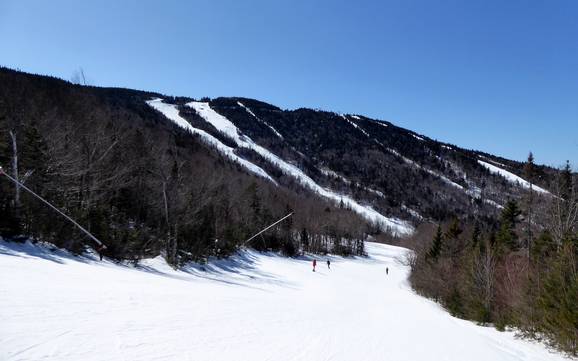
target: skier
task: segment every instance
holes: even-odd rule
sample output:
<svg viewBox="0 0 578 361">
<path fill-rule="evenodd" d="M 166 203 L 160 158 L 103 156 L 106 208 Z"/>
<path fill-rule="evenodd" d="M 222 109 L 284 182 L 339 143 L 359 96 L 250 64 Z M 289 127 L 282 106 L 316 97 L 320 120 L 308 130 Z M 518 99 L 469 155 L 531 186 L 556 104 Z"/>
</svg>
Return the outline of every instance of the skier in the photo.
<svg viewBox="0 0 578 361">
<path fill-rule="evenodd" d="M 313 272 L 315 272 L 316 265 L 317 263 L 315 258 L 313 261 Z"/>
<path fill-rule="evenodd" d="M 386 275 L 388 275 L 388 271 L 389 271 L 387 266 L 386 269 Z"/>
<path fill-rule="evenodd" d="M 328 269 L 330 269 L 330 261 L 328 258 L 327 263 Z"/>
<path fill-rule="evenodd" d="M 104 244 L 100 246 L 97 250 L 97 251 L 99 254 L 100 261 L 104 260 L 103 259 L 103 253 L 106 248 L 107 248 Z"/>
</svg>

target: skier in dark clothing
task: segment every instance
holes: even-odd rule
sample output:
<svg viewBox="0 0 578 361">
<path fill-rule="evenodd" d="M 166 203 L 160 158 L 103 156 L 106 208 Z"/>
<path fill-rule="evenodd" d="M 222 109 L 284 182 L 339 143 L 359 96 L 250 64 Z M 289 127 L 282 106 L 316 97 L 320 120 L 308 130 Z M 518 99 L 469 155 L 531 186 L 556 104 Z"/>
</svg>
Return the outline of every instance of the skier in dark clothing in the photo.
<svg viewBox="0 0 578 361">
<path fill-rule="evenodd" d="M 388 275 L 388 271 L 389 271 L 387 266 L 386 269 L 386 275 Z"/>
<path fill-rule="evenodd" d="M 315 258 L 313 261 L 313 272 L 315 272 L 316 265 L 317 263 Z"/>
<path fill-rule="evenodd" d="M 104 260 L 103 259 L 103 253 L 104 251 L 107 247 L 105 245 L 101 245 L 97 250 L 97 251 L 99 254 L 100 261 Z"/>
<path fill-rule="evenodd" d="M 328 269 L 330 269 L 330 261 L 328 258 L 327 263 Z"/>
</svg>

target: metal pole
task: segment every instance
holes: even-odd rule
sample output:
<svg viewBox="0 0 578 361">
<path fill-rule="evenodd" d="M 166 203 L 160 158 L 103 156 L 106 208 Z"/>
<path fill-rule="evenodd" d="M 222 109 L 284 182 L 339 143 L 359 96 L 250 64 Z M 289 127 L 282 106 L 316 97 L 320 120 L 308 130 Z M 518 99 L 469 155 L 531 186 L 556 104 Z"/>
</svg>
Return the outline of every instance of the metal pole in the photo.
<svg viewBox="0 0 578 361">
<path fill-rule="evenodd" d="M 76 226 L 90 238 L 94 241 L 99 245 L 105 248 L 107 247 L 99 240 L 87 230 L 75 221 L 70 217 L 61 211 L 46 200 L 34 192 L 23 184 L 12 177 L 5 172 L 0 165 L 0 175 L 4 175 L 10 180 L 21 187 L 58 213 L 64 217 Z"/>
<path fill-rule="evenodd" d="M 291 213 L 287 215 L 270 225 L 260 231 L 245 241 L 240 245 L 243 246 L 256 237 L 272 227 L 281 222 L 287 218 L 293 215 L 293 212 L 291 212 Z"/>
</svg>

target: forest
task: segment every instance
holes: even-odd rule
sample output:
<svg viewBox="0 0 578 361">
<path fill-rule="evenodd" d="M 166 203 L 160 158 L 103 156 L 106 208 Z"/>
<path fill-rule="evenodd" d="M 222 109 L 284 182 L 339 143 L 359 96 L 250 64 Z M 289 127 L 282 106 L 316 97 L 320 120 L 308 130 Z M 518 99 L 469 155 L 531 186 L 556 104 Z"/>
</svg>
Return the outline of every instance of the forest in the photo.
<svg viewBox="0 0 578 361">
<path fill-rule="evenodd" d="M 489 324 L 501 329 L 512 327 L 522 331 L 525 336 L 545 341 L 576 356 L 578 351 L 578 179 L 568 163 L 552 185 L 553 195 L 540 196 L 530 189 L 521 200 L 508 200 L 496 222 L 464 222 L 456 219 L 436 225 L 424 224 L 412 240 L 408 240 L 415 251 L 407 261 L 412 270 L 410 280 L 414 288 L 421 294 L 440 302 L 453 316 L 474 320 L 481 324 Z M 525 168 L 527 180 L 533 178 L 533 158 L 531 153 Z"/>
<path fill-rule="evenodd" d="M 295 212 L 290 219 L 253 240 L 249 245 L 257 249 L 281 251 L 290 256 L 303 252 L 335 253 L 345 255 L 362 254 L 367 224 L 349 210 L 305 193 L 279 187 L 250 175 L 187 132 L 167 121 L 144 102 L 152 94 L 120 89 L 99 89 L 73 84 L 54 78 L 23 75 L 4 69 L 0 74 L 0 160 L 5 172 L 31 189 L 79 222 L 106 245 L 105 255 L 117 259 L 136 260 L 161 254 L 175 266 L 191 260 L 203 262 L 210 256 L 224 257 L 231 254 L 253 234 L 286 214 Z M 13 240 L 29 238 L 45 241 L 79 253 L 98 246 L 64 219 L 22 189 L 5 179 L 0 179 L 0 236 Z"/>
</svg>

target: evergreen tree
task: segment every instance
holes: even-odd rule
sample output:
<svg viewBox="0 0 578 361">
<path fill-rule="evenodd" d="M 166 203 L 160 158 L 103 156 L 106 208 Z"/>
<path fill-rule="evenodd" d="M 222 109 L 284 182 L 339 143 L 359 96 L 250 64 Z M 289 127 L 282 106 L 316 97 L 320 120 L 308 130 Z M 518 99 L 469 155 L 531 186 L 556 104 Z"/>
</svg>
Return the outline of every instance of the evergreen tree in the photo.
<svg viewBox="0 0 578 361">
<path fill-rule="evenodd" d="M 512 250 L 518 250 L 518 236 L 516 232 L 516 226 L 518 222 L 518 218 L 521 213 L 517 203 L 513 200 L 509 200 L 506 204 L 501 214 L 500 227 L 497 237 L 498 251 L 503 252 L 505 248 Z"/>
<path fill-rule="evenodd" d="M 258 193 L 259 191 L 257 183 L 253 182 L 249 186 L 248 190 L 250 202 L 249 207 L 252 211 L 252 215 L 253 227 L 257 227 L 261 225 L 263 218 L 261 200 Z"/>
<path fill-rule="evenodd" d="M 309 235 L 306 228 L 303 228 L 300 235 L 301 243 L 304 251 L 308 251 L 309 249 L 310 241 L 309 239 Z"/>
<path fill-rule="evenodd" d="M 454 259 L 456 259 L 460 253 L 464 250 L 465 246 L 463 241 L 459 238 L 463 231 L 461 228 L 459 220 L 455 217 L 447 230 L 444 235 L 445 243 L 445 247 L 448 254 Z"/>
<path fill-rule="evenodd" d="M 538 267 L 545 267 L 548 259 L 553 256 L 556 250 L 555 243 L 551 234 L 548 230 L 544 230 L 536 239 L 531 250 L 532 262 Z"/>
<path fill-rule="evenodd" d="M 574 355 L 578 355 L 578 276 L 575 251 L 573 245 L 567 243 L 561 252 L 560 256 L 553 263 L 551 269 L 546 278 L 538 302 L 542 316 L 540 323 L 540 330 L 555 341 L 564 349 Z"/>
<path fill-rule="evenodd" d="M 455 218 L 454 218 L 450 226 L 447 231 L 446 230 L 445 236 L 447 240 L 454 240 L 458 239 L 460 235 L 463 231 L 460 227 L 459 219 Z"/>
<path fill-rule="evenodd" d="M 564 168 L 561 173 L 560 182 L 560 194 L 562 198 L 568 202 L 572 201 L 573 196 L 572 191 L 573 186 L 572 177 L 572 172 L 569 160 L 567 160 Z"/>
<path fill-rule="evenodd" d="M 527 161 L 524 166 L 524 175 L 527 181 L 530 182 L 530 188 L 528 194 L 526 198 L 527 206 L 526 238 L 527 237 L 526 241 L 527 253 L 528 257 L 530 257 L 530 250 L 532 246 L 533 237 L 532 230 L 533 206 L 533 198 L 534 196 L 533 185 L 536 171 L 534 161 L 534 157 L 532 152 L 530 152 Z"/>
<path fill-rule="evenodd" d="M 433 240 L 432 245 L 428 253 L 428 257 L 432 260 L 436 261 L 440 256 L 442 251 L 443 243 L 443 234 L 442 230 L 441 225 L 438 225 L 436 233 Z"/>
<path fill-rule="evenodd" d="M 480 240 L 481 232 L 481 230 L 478 222 L 476 222 L 474 226 L 474 228 L 472 232 L 471 243 L 472 248 L 474 248 L 475 249 L 477 247 Z"/>
</svg>

